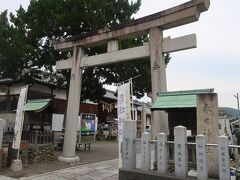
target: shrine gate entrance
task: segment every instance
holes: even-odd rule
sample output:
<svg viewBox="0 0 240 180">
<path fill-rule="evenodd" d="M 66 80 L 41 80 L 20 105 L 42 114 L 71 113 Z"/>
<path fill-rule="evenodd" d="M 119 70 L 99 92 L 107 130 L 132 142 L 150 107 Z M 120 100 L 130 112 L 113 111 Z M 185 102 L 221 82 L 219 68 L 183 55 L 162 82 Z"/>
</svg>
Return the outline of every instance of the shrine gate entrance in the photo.
<svg viewBox="0 0 240 180">
<path fill-rule="evenodd" d="M 157 93 L 167 91 L 166 75 L 164 53 L 179 51 L 196 47 L 196 35 L 193 34 L 172 39 L 170 38 L 163 38 L 163 31 L 169 29 L 197 21 L 201 13 L 208 10 L 210 4 L 210 0 L 193 0 L 183 4 L 133 21 L 128 23 L 102 30 L 100 30 L 96 33 L 87 34 L 82 37 L 77 36 L 64 39 L 52 40 L 52 43 L 55 49 L 59 51 L 73 51 L 73 55 L 70 59 L 56 62 L 56 66 L 58 70 L 71 69 L 71 74 L 68 101 L 63 152 L 62 156 L 59 157 L 59 160 L 65 162 L 78 162 L 80 158 L 75 155 L 75 151 L 77 130 L 76 130 L 79 111 L 80 99 L 81 92 L 82 76 L 82 69 L 88 67 L 139 59 L 147 57 L 150 57 L 151 69 L 152 93 L 152 100 L 155 101 L 157 97 Z M 157 111 L 152 113 L 152 138 L 156 137 L 158 132 L 164 132 L 168 133 L 168 121 L 165 112 L 161 111 Z M 121 40 L 135 37 L 146 34 L 149 34 L 150 42 L 138 47 L 131 48 L 122 50 L 118 50 L 118 40 Z M 83 47 L 92 47 L 97 46 L 105 44 L 109 45 L 106 53 L 87 57 L 83 51 Z"/>
</svg>

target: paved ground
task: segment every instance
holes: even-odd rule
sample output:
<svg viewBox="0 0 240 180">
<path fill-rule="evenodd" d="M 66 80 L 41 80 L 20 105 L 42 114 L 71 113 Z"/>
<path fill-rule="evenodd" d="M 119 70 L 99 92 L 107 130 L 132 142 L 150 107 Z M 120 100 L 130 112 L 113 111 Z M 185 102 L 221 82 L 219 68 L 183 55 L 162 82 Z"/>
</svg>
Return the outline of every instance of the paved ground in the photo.
<svg viewBox="0 0 240 180">
<path fill-rule="evenodd" d="M 75 164 L 72 164 L 62 163 L 56 160 L 55 161 L 41 162 L 37 164 L 33 164 L 25 166 L 24 167 L 23 171 L 20 173 L 14 173 L 8 169 L 6 168 L 0 170 L 0 175 L 2 175 L 10 177 L 15 178 L 27 177 L 41 174 L 59 170 L 63 171 L 64 173 L 66 167 L 67 168 L 73 168 L 78 165 L 77 169 L 81 172 L 81 173 L 86 170 L 85 167 L 86 166 L 79 166 L 79 165 L 87 164 L 94 165 L 89 163 L 104 161 L 110 160 L 117 159 L 118 157 L 118 143 L 114 141 L 100 141 L 91 145 L 91 152 L 82 150 L 76 152 L 77 154 L 80 158 L 80 162 Z M 55 155 L 56 157 L 60 155 L 62 151 L 57 151 Z M 102 171 L 100 167 L 98 174 L 99 173 L 100 175 L 104 169 Z M 110 161 L 110 163 L 112 163 L 116 161 L 116 160 L 112 162 Z M 100 164 L 96 164 L 97 167 Z M 0 176 L 0 180 L 2 180 L 1 176 Z M 85 169 L 84 171 L 80 169 Z M 104 163 L 103 166 L 105 167 Z M 49 178 L 45 179 L 46 180 Z"/>
<path fill-rule="evenodd" d="M 20 180 L 118 180 L 118 158 L 114 160 L 103 161 L 99 162 L 93 163 L 77 166 L 56 171 L 49 173 L 24 178 L 20 178 Z"/>
</svg>

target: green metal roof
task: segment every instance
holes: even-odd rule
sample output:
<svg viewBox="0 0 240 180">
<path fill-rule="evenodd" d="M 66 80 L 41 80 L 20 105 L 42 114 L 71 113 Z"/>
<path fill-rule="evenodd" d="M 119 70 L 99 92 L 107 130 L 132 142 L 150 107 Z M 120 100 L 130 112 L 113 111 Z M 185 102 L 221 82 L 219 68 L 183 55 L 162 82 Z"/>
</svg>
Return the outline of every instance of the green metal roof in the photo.
<svg viewBox="0 0 240 180">
<path fill-rule="evenodd" d="M 193 108 L 197 106 L 197 94 L 208 93 L 212 93 L 214 89 L 200 89 L 198 90 L 194 90 L 180 91 L 176 91 L 159 93 L 157 94 L 158 96 L 156 100 L 151 108 L 152 110 L 159 109 L 164 109 L 183 108 Z"/>
<path fill-rule="evenodd" d="M 194 94 L 197 95 L 195 94 L 207 93 L 211 93 L 215 90 L 212 88 L 208 88 L 210 89 L 203 89 L 191 90 L 175 91 L 162 92 L 157 94 L 159 96 L 169 96 L 184 95 L 190 95 Z"/>
<path fill-rule="evenodd" d="M 24 110 L 27 111 L 37 111 L 39 112 L 45 109 L 48 105 L 51 100 L 52 99 L 37 99 L 33 100 L 28 100 L 26 104 L 25 105 Z"/>
</svg>

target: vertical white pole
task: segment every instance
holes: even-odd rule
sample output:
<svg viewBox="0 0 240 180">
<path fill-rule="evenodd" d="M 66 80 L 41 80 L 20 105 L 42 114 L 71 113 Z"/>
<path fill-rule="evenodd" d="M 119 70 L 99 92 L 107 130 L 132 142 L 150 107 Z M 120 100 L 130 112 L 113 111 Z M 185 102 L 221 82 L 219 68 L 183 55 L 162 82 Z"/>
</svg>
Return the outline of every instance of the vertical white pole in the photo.
<svg viewBox="0 0 240 180">
<path fill-rule="evenodd" d="M 166 145 L 167 138 L 167 134 L 165 133 L 160 133 L 158 134 L 157 143 L 157 152 L 158 156 L 157 161 L 158 159 L 157 163 L 158 173 L 161 174 L 165 174 L 167 171 L 167 143 Z"/>
<path fill-rule="evenodd" d="M 197 164 L 197 175 L 199 180 L 207 180 L 208 178 L 208 166 L 207 159 L 206 142 L 206 137 L 203 135 L 197 135 L 196 138 L 196 148 Z"/>
<path fill-rule="evenodd" d="M 27 97 L 29 85 L 26 85 L 25 87 L 26 89 L 24 99 L 23 106 L 22 115 L 21 120 L 22 118 L 21 123 L 21 127 L 20 132 L 21 130 L 20 135 L 20 144 L 21 144 L 21 138 L 23 127 L 24 120 L 25 116 L 25 109 L 24 109 L 27 99 Z M 19 159 L 20 153 L 20 149 L 21 145 L 20 145 L 18 149 L 17 152 L 17 159 Z"/>
<path fill-rule="evenodd" d="M 175 164 L 175 173 L 176 177 L 185 178 L 187 177 L 188 173 L 188 157 L 187 155 L 188 151 L 186 143 L 187 143 L 187 131 L 186 127 L 180 126 L 178 126 L 174 128 L 174 146 Z"/>
</svg>

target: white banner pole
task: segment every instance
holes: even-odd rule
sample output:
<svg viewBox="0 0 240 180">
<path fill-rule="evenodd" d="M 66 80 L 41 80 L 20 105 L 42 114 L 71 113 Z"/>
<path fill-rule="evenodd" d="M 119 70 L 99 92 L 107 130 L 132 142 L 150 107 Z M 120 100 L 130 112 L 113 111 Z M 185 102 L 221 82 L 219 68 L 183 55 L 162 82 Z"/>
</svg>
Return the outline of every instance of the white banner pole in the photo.
<svg viewBox="0 0 240 180">
<path fill-rule="evenodd" d="M 15 124 L 14 131 L 14 135 L 12 147 L 14 149 L 18 149 L 17 158 L 18 160 L 19 158 L 19 154 L 21 139 L 23 124 L 24 120 L 24 116 L 25 112 L 24 107 L 26 103 L 28 88 L 28 84 L 26 87 L 22 88 L 19 97 L 18 104 L 17 108 Z"/>
</svg>

